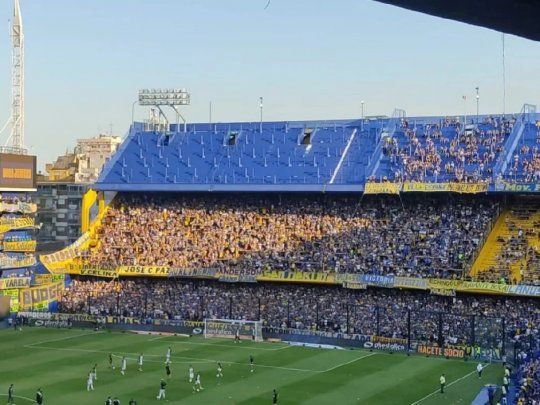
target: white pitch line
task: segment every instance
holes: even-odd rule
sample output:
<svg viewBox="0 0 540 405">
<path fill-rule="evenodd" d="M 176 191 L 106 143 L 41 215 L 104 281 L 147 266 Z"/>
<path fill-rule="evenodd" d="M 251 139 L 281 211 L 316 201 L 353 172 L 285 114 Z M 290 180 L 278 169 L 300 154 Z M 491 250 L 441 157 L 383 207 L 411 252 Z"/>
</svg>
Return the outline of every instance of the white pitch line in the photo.
<svg viewBox="0 0 540 405">
<path fill-rule="evenodd" d="M 82 352 L 93 353 L 100 353 L 107 354 L 111 352 L 109 351 L 96 350 L 77 348 L 60 348 L 43 346 L 31 345 L 26 345 L 27 348 L 50 350 L 61 351 Z M 294 368 L 288 367 L 277 366 L 257 364 L 256 363 L 255 367 L 276 369 L 282 370 L 303 372 L 318 373 L 327 372 L 324 370 L 315 370 Z M 193 360 L 194 361 L 205 361 L 209 363 L 215 363 L 219 362 L 227 364 L 243 365 L 247 366 L 249 364 L 239 362 L 220 360 L 208 359 L 191 357 L 183 356 L 172 356 L 172 358 Z M 118 352 L 114 352 L 117 354 L 134 355 L 138 355 L 138 353 Z M 144 355 L 150 357 L 165 357 L 160 355 L 148 355 Z"/>
<path fill-rule="evenodd" d="M 165 338 L 169 337 L 171 336 L 159 336 L 155 337 L 148 339 L 148 341 L 154 341 Z"/>
<path fill-rule="evenodd" d="M 448 384 L 445 388 L 448 388 L 460 381 L 472 375 L 478 371 L 474 370 L 473 371 L 463 376 Z M 440 390 L 436 390 L 431 393 L 411 404 L 412 405 L 416 405 L 420 403 L 426 399 L 440 392 Z M 484 369 L 488 367 L 489 365 L 488 363 L 484 368 Z"/>
<path fill-rule="evenodd" d="M 33 343 L 29 343 L 31 344 L 25 346 L 25 347 L 29 346 L 40 345 L 47 343 L 61 341 L 70 339 L 78 337 L 93 335 L 103 333 L 102 331 L 97 331 L 99 332 L 88 332 L 75 335 L 66 336 L 59 338 L 42 341 Z"/>
<path fill-rule="evenodd" d="M 169 362 L 172 364 L 212 364 L 215 362 L 211 361 L 177 361 L 173 362 Z M 144 359 L 144 363 L 157 363 L 164 364 L 166 363 L 160 360 L 152 360 Z M 138 361 L 138 358 L 126 357 L 127 361 L 128 360 Z M 123 357 L 118 355 L 114 354 L 113 353 L 113 357 L 121 358 Z M 157 355 L 146 355 L 149 356 L 155 357 Z"/>
<path fill-rule="evenodd" d="M 281 350 L 286 348 L 290 346 L 287 346 L 276 348 L 263 348 L 252 346 L 241 346 L 241 344 L 237 345 L 227 345 L 223 344 L 205 343 L 194 342 L 182 341 L 171 341 L 168 343 L 177 344 L 196 345 L 205 346 L 220 347 L 231 348 L 235 348 L 251 350 L 275 351 Z M 157 340 L 156 338 L 149 340 Z"/>
<path fill-rule="evenodd" d="M 27 397 L 15 395 L 13 395 L 14 398 L 25 399 L 23 400 L 29 401 L 33 403 L 36 402 L 32 399 Z M 0 394 L 0 396 L 8 396 L 8 394 Z"/>
<path fill-rule="evenodd" d="M 371 353 L 364 356 L 359 357 L 347 362 L 337 365 L 326 370 L 322 371 L 322 373 L 324 373 L 332 371 L 336 369 L 355 362 L 365 358 L 367 358 L 378 354 L 376 353 Z"/>
</svg>

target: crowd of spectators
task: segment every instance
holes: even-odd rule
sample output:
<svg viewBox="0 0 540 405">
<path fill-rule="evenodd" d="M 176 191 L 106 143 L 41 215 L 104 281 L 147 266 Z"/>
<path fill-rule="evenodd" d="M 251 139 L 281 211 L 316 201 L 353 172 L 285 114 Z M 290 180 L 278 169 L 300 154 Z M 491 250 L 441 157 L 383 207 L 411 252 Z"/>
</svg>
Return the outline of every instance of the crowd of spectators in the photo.
<svg viewBox="0 0 540 405">
<path fill-rule="evenodd" d="M 503 331 L 518 331 L 522 334 L 538 333 L 540 321 L 540 303 L 535 299 L 464 295 L 453 297 L 433 295 L 423 291 L 404 291 L 393 289 L 376 289 L 360 290 L 346 289 L 339 286 L 311 286 L 280 284 L 244 284 L 175 279 L 151 279 L 135 278 L 116 281 L 98 281 L 86 279 L 76 279 L 59 300 L 60 312 L 123 316 L 137 318 L 142 321 L 154 319 L 170 319 L 201 320 L 205 318 L 260 320 L 268 327 L 317 330 L 401 338 L 406 338 L 408 333 L 408 311 L 410 310 L 411 335 L 414 341 L 453 344 L 464 344 L 470 341 L 474 329 L 475 341 L 495 347 L 500 344 Z"/>
<path fill-rule="evenodd" d="M 130 265 L 160 265 L 175 268 L 215 268 L 224 273 L 247 274 L 259 274 L 266 269 L 375 274 L 422 277 L 460 278 L 489 230 L 489 225 L 497 211 L 497 201 L 478 198 L 424 196 L 420 198 L 373 197 L 361 199 L 357 196 L 334 196 L 219 195 L 149 195 L 128 194 L 120 196 L 109 209 L 100 230 L 100 244 L 88 254 L 87 260 L 90 264 L 105 266 Z"/>
<path fill-rule="evenodd" d="M 540 121 L 536 121 L 536 125 L 529 124 L 525 126 L 525 132 L 524 139 L 516 149 L 504 176 L 504 180 L 514 182 L 536 183 L 540 182 Z"/>
<path fill-rule="evenodd" d="M 493 167 L 497 158 L 504 150 L 504 144 L 510 133 L 515 122 L 515 118 L 495 117 L 485 117 L 481 123 L 465 125 L 457 118 L 448 118 L 435 123 L 422 123 L 410 122 L 406 119 L 402 119 L 398 128 L 384 139 L 383 154 L 383 160 L 389 163 L 388 172 L 381 173 L 388 169 L 381 165 L 381 170 L 369 180 L 374 181 L 381 180 L 401 182 L 406 181 L 433 182 L 442 182 L 446 181 L 472 183 L 491 181 L 493 176 Z"/>
</svg>

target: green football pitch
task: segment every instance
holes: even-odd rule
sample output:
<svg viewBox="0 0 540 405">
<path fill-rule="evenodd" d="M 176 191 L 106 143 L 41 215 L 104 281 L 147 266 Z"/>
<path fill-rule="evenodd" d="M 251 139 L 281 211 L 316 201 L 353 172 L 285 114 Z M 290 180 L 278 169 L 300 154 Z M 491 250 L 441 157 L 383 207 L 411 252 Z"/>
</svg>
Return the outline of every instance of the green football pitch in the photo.
<svg viewBox="0 0 540 405">
<path fill-rule="evenodd" d="M 496 364 L 488 365 L 481 380 L 476 376 L 476 363 L 471 362 L 357 350 L 322 349 L 291 346 L 279 343 L 255 343 L 247 340 L 237 344 L 227 339 L 204 339 L 200 337 L 157 336 L 117 332 L 32 328 L 26 328 L 22 331 L 0 330 L 0 403 L 6 403 L 8 384 L 14 383 L 17 404 L 31 403 L 37 389 L 42 387 L 47 405 L 104 404 L 107 396 L 117 396 L 124 405 L 133 397 L 139 404 L 156 404 L 164 401 L 173 404 L 272 404 L 272 389 L 279 391 L 279 404 L 426 404 L 469 404 L 484 384 L 501 382 L 503 366 Z M 172 378 L 167 380 L 166 401 L 156 399 L 161 378 L 165 378 L 165 354 L 169 345 L 172 350 L 171 366 Z M 195 394 L 188 380 L 189 364 L 200 373 L 203 391 Z M 86 385 L 87 376 L 95 362 L 98 364 L 98 378 L 94 385 L 95 391 L 87 392 Z M 439 375 L 446 373 L 447 389 L 444 394 L 439 394 Z M 121 355 L 127 357 L 127 372 L 123 377 L 119 369 Z M 137 370 L 136 358 L 139 353 L 144 353 L 143 372 Z M 224 377 L 216 378 L 216 360 L 222 363 Z M 115 371 L 108 368 L 108 353 L 113 353 Z M 249 355 L 255 358 L 255 371 L 250 373 Z"/>
</svg>

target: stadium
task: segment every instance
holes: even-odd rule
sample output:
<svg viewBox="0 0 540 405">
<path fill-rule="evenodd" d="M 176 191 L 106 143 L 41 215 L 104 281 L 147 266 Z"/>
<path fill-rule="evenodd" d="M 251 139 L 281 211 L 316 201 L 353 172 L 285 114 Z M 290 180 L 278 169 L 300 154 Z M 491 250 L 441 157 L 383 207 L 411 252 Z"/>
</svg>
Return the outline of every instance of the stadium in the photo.
<svg viewBox="0 0 540 405">
<path fill-rule="evenodd" d="M 39 262 L 27 283 L 13 285 L 16 276 L 3 271 L 0 306 L 10 308 L 0 329 L 0 395 L 10 403 L 33 403 L 37 388 L 48 404 L 149 404 L 163 402 L 186 404 L 537 404 L 540 399 L 540 119 L 535 104 L 524 103 L 520 112 L 450 116 L 410 116 L 399 107 L 388 116 L 362 116 L 348 120 L 265 121 L 261 97 L 259 122 L 185 122 L 178 109 L 190 103 L 186 89 L 141 89 L 137 102 L 152 109 L 148 119 L 132 122 L 120 148 L 108 162 L 82 202 L 81 235 L 75 243 L 59 251 L 38 255 Z M 11 211 L 23 214 L 29 203 L 15 199 Z M 163 110 L 172 107 L 177 119 L 169 121 Z M 5 229 L 17 230 L 13 218 Z"/>
</svg>

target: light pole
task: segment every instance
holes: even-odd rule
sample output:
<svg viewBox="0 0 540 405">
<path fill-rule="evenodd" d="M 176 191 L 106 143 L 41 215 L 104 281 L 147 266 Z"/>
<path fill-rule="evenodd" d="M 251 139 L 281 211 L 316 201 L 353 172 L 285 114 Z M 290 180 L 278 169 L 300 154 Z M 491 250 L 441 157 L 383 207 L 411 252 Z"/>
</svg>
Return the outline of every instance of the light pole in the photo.
<svg viewBox="0 0 540 405">
<path fill-rule="evenodd" d="M 464 101 L 464 105 L 463 109 L 464 113 L 464 125 L 463 130 L 464 132 L 467 124 L 467 96 L 465 95 L 463 95 L 462 98 Z"/>
<path fill-rule="evenodd" d="M 263 118 L 263 97 L 260 97 L 260 105 L 259 103 L 260 111 L 260 132 L 262 135 Z"/>
<path fill-rule="evenodd" d="M 136 104 L 139 100 L 138 99 L 136 100 L 132 103 L 132 127 L 134 124 L 134 109 Z"/>
<path fill-rule="evenodd" d="M 211 128 L 212 120 L 212 101 L 210 101 L 209 104 L 209 122 Z"/>
<path fill-rule="evenodd" d="M 361 104 L 361 118 L 363 121 L 364 117 L 364 102 L 362 99 Z"/>
<path fill-rule="evenodd" d="M 479 91 L 479 87 L 478 86 L 475 88 L 476 92 L 476 116 L 477 126 L 479 123 Z"/>
</svg>

